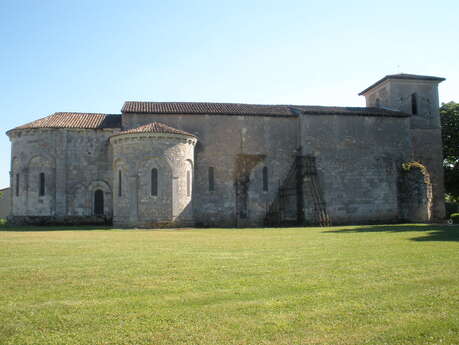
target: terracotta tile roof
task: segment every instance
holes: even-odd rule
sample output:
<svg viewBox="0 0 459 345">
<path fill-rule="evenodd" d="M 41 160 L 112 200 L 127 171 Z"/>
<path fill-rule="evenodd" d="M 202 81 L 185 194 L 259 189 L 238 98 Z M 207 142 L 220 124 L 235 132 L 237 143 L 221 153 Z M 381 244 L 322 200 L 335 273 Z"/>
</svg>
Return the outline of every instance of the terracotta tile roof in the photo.
<svg viewBox="0 0 459 345">
<path fill-rule="evenodd" d="M 72 128 L 93 129 L 116 128 L 121 128 L 121 115 L 104 114 L 96 113 L 82 113 L 60 112 L 56 112 L 56 113 L 41 119 L 29 123 L 15 128 L 13 130 L 21 129 L 44 128 Z"/>
<path fill-rule="evenodd" d="M 371 116 L 389 116 L 402 117 L 410 115 L 396 111 L 379 108 L 348 107 L 315 106 L 293 105 L 270 105 L 227 103 L 175 102 L 132 102 L 130 101 L 125 103 L 121 111 L 124 113 L 139 113 L 162 114 L 201 114 L 224 115 L 247 115 L 270 116 L 293 117 L 297 116 L 298 111 L 308 114 L 356 115 Z"/>
<path fill-rule="evenodd" d="M 111 137 L 128 134 L 145 133 L 158 133 L 177 134 L 182 135 L 191 136 L 195 137 L 195 135 L 189 133 L 181 130 L 176 129 L 159 122 L 154 122 L 136 128 L 123 131 L 120 132 L 113 135 Z"/>
<path fill-rule="evenodd" d="M 122 113 L 149 113 L 172 114 L 209 114 L 232 115 L 254 115 L 277 116 L 294 116 L 287 105 L 266 105 L 252 104 L 230 103 L 217 103 L 195 102 L 139 102 L 129 101 L 124 103 L 122 109 Z"/>
<path fill-rule="evenodd" d="M 342 107 L 320 106 L 293 106 L 293 108 L 299 110 L 305 114 L 316 115 L 347 115 L 370 116 L 375 116 L 398 117 L 409 117 L 412 115 L 405 113 L 385 108 L 367 107 Z"/>
<path fill-rule="evenodd" d="M 441 82 L 447 79 L 439 77 L 432 76 L 416 75 L 412 74 L 408 74 L 400 73 L 402 74 L 397 74 L 387 75 L 370 86 L 361 92 L 360 91 L 359 95 L 363 95 L 364 94 L 371 89 L 375 87 L 385 81 L 389 79 L 393 79 L 412 80 L 421 80 L 434 81 Z"/>
</svg>

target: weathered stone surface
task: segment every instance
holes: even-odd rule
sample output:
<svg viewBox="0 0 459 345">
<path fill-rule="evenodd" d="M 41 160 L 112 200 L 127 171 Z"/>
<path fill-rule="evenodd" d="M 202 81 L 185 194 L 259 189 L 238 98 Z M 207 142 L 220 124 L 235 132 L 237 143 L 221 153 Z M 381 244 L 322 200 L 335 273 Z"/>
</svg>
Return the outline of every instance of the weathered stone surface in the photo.
<svg viewBox="0 0 459 345">
<path fill-rule="evenodd" d="M 110 139 L 113 149 L 113 157 L 114 161 L 113 170 L 113 184 L 115 188 L 114 201 L 114 226 L 139 226 L 143 227 L 168 226 L 189 226 L 194 224 L 192 206 L 194 162 L 194 148 L 197 140 L 192 137 L 181 135 L 154 133 L 141 133 L 116 136 Z M 152 169 L 157 170 L 157 192 L 153 196 L 152 189 Z"/>
<path fill-rule="evenodd" d="M 427 167 L 432 182 L 433 200 L 432 218 L 436 220 L 444 219 L 445 215 L 444 198 L 443 153 L 442 151 L 441 130 L 439 107 L 438 84 L 441 80 L 411 80 L 389 79 L 365 93 L 367 105 L 368 107 L 376 105 L 376 100 L 379 99 L 380 106 L 398 110 L 411 114 L 410 120 L 410 131 L 409 135 L 411 142 L 412 160 L 418 161 Z M 413 110 L 412 97 L 415 94 L 416 105 Z M 411 113 L 415 110 L 415 114 Z"/>
<path fill-rule="evenodd" d="M 0 218 L 6 219 L 9 216 L 10 212 L 11 202 L 11 198 L 10 194 L 11 192 L 10 188 L 6 188 L 2 190 L 0 190 L 1 195 L 0 196 Z"/>
<path fill-rule="evenodd" d="M 430 177 L 425 166 L 419 163 L 404 163 L 405 167 L 401 171 L 399 179 L 399 197 L 400 217 L 402 221 L 415 222 L 427 222 L 431 219 L 432 213 L 432 187 Z"/>
<path fill-rule="evenodd" d="M 108 137 L 113 134 L 113 130 L 43 129 L 25 129 L 10 133 L 12 149 L 11 185 L 15 192 L 12 196 L 12 205 L 11 216 L 43 216 L 54 217 L 77 216 L 93 216 L 94 204 L 94 192 L 98 189 L 103 189 L 105 197 L 105 217 L 112 218 L 112 193 L 111 189 L 112 173 L 112 156 L 111 149 L 108 143 Z M 44 195 L 40 195 L 39 186 L 39 177 L 42 172 L 45 176 L 45 182 Z M 19 188 L 16 196 L 16 185 L 19 181 Z"/>
<path fill-rule="evenodd" d="M 299 107 L 288 116 L 263 115 L 123 113 L 121 128 L 74 129 L 70 128 L 27 128 L 13 130 L 8 133 L 12 142 L 11 185 L 14 192 L 19 181 L 19 193 L 12 193 L 10 219 L 17 223 L 62 223 L 113 222 L 115 226 L 136 227 L 166 227 L 201 226 L 240 227 L 273 224 L 282 219 L 282 224 L 313 224 L 330 220 L 332 224 L 394 222 L 407 218 L 401 209 L 400 194 L 409 195 L 400 185 L 402 163 L 417 160 L 427 167 L 432 183 L 432 216 L 438 219 L 444 217 L 442 157 L 438 104 L 437 82 L 422 80 L 388 80 L 365 93 L 368 106 L 379 105 L 406 112 L 410 112 L 411 104 L 407 101 L 414 92 L 418 95 L 418 115 L 369 112 L 326 113 L 321 107 L 320 112 L 304 111 Z M 169 134 L 161 125 L 148 127 L 150 132 L 136 131 L 122 132 L 158 122 L 171 127 Z M 155 168 L 157 175 L 157 191 L 152 191 L 152 172 Z M 209 168 L 213 168 L 213 189 L 209 188 Z M 313 167 L 299 167 L 298 162 L 313 162 Z M 44 174 L 44 194 L 40 190 L 40 174 Z M 96 197 L 97 193 L 103 200 L 102 206 Z M 161 127 L 165 132 L 152 131 Z"/>
</svg>

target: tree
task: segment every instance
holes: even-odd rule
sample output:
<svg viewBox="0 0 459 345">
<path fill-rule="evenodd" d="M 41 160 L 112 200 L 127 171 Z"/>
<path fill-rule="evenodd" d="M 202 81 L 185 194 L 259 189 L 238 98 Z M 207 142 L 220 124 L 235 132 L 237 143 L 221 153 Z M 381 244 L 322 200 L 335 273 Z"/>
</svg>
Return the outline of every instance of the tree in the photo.
<svg viewBox="0 0 459 345">
<path fill-rule="evenodd" d="M 442 126 L 442 134 L 444 158 L 443 162 L 445 173 L 445 189 L 447 197 L 451 201 L 459 202 L 459 104 L 454 102 L 450 102 L 448 103 L 443 103 L 440 109 L 441 122 Z"/>
</svg>

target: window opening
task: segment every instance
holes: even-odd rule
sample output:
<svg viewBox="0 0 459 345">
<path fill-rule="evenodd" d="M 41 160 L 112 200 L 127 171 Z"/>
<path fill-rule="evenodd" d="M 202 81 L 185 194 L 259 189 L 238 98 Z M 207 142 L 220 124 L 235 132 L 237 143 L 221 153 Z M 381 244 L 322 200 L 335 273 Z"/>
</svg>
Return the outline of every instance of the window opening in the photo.
<svg viewBox="0 0 459 345">
<path fill-rule="evenodd" d="M 151 170 L 151 195 L 153 196 L 157 196 L 158 194 L 158 170 L 155 168 Z"/>
<path fill-rule="evenodd" d="M 45 194 L 45 175 L 44 173 L 40 173 L 39 176 L 39 196 L 44 196 Z"/>
<path fill-rule="evenodd" d="M 208 180 L 209 186 L 209 191 L 214 191 L 215 189 L 214 172 L 214 167 L 209 167 L 208 172 L 208 176 L 209 182 Z"/>
</svg>

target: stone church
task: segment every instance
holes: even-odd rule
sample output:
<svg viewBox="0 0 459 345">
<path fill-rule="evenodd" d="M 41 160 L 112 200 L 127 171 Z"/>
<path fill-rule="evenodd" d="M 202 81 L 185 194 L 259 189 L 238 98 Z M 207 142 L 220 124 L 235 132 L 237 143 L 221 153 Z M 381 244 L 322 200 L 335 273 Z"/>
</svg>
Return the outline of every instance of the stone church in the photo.
<svg viewBox="0 0 459 345">
<path fill-rule="evenodd" d="M 125 102 L 119 114 L 57 112 L 49 116 L 7 131 L 12 144 L 10 210 L 9 220 L 14 224 L 110 224 L 121 227 L 233 227 L 383 223 L 410 221 L 428 221 L 444 218 L 441 128 L 439 114 L 438 85 L 444 78 L 407 74 L 386 75 L 361 92 L 366 99 L 366 107 L 345 107 L 216 103 L 152 102 Z"/>
</svg>

